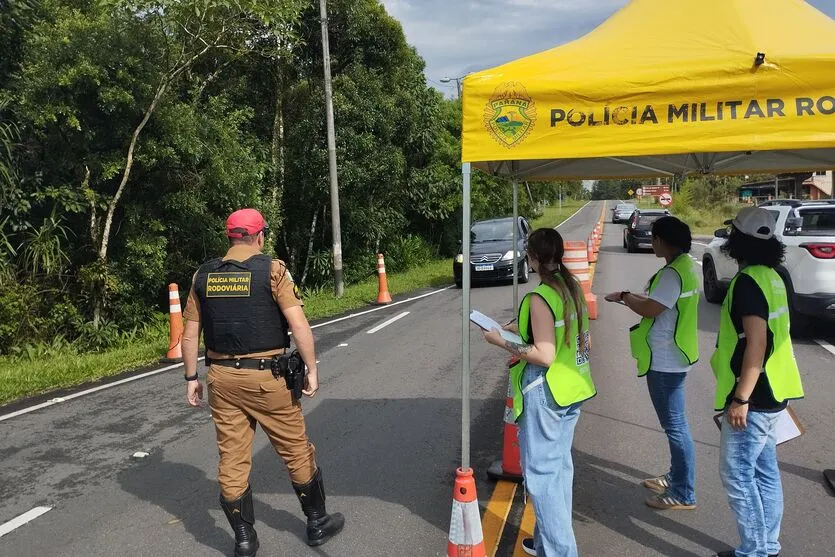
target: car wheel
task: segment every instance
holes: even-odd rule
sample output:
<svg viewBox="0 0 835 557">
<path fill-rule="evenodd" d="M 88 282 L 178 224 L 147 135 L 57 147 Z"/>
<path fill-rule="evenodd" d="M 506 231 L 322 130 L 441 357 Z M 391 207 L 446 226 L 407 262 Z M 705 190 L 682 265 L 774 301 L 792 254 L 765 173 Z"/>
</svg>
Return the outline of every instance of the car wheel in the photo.
<svg viewBox="0 0 835 557">
<path fill-rule="evenodd" d="M 798 313 L 795 309 L 791 307 L 791 301 L 790 304 L 790 323 L 791 335 L 800 338 L 806 338 L 810 336 L 812 332 L 813 318 L 803 314 Z"/>
<path fill-rule="evenodd" d="M 719 286 L 715 268 L 711 259 L 705 259 L 703 262 L 703 281 L 705 297 L 706 300 L 711 303 L 718 304 L 723 302 L 723 294 L 721 289 Z"/>
<path fill-rule="evenodd" d="M 523 262 L 522 266 L 523 268 L 519 281 L 521 283 L 525 283 L 529 282 L 529 271 L 528 267 L 527 262 Z"/>
</svg>

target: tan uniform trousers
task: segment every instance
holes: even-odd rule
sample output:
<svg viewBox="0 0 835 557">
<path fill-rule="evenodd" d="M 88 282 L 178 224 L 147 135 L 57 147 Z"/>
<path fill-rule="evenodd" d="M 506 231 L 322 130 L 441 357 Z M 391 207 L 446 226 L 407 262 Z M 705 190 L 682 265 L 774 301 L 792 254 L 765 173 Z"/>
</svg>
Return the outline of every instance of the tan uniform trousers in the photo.
<svg viewBox="0 0 835 557">
<path fill-rule="evenodd" d="M 285 462 L 292 482 L 299 484 L 307 484 L 316 472 L 315 448 L 308 440 L 300 403 L 294 400 L 283 379 L 275 379 L 269 371 L 238 369 L 212 364 L 207 379 L 210 407 L 215 425 L 220 458 L 218 473 L 221 495 L 226 501 L 232 501 L 242 496 L 248 485 L 252 461 L 252 444 L 257 422 L 269 438 L 275 450 Z"/>
</svg>

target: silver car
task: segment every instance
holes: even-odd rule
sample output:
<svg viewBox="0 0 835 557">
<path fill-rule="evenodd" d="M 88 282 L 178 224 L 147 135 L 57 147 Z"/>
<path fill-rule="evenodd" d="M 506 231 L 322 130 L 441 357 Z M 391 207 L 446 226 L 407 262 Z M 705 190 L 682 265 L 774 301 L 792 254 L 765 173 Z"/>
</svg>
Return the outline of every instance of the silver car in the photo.
<svg viewBox="0 0 835 557">
<path fill-rule="evenodd" d="M 627 222 L 635 210 L 637 206 L 631 203 L 618 203 L 612 210 L 612 218 L 611 222 L 617 224 Z"/>
</svg>

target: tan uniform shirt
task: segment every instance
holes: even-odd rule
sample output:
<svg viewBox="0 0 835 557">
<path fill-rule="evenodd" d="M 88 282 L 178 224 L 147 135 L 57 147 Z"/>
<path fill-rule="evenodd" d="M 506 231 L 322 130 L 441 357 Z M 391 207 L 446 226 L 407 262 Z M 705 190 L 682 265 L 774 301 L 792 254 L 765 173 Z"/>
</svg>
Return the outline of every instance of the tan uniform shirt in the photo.
<svg viewBox="0 0 835 557">
<path fill-rule="evenodd" d="M 273 298 L 281 310 L 304 305 L 298 289 L 293 280 L 291 275 L 283 261 L 273 258 L 271 269 L 271 286 Z M 231 260 L 243 262 L 256 255 L 261 253 L 256 247 L 245 244 L 238 244 L 230 247 L 223 259 L 224 261 Z M 186 307 L 183 313 L 184 319 L 197 322 L 201 321 L 199 300 L 192 285 L 188 297 Z M 283 353 L 283 349 L 235 356 L 241 358 L 259 358 Z M 217 353 L 208 349 L 207 354 L 210 359 L 231 359 L 232 355 Z"/>
</svg>

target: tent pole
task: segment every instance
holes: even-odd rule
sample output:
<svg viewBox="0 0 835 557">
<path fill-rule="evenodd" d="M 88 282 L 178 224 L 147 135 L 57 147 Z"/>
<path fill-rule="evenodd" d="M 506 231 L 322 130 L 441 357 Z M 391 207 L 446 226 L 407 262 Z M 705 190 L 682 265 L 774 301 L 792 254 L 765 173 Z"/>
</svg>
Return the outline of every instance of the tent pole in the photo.
<svg viewBox="0 0 835 557">
<path fill-rule="evenodd" d="M 518 223 L 519 219 L 518 202 L 518 179 L 512 179 L 513 193 L 513 212 L 514 222 L 512 238 L 513 264 L 513 312 L 515 313 L 518 307 L 518 247 Z"/>
<path fill-rule="evenodd" d="M 467 470 L 470 466 L 470 328 L 469 324 L 470 304 L 470 261 L 471 193 L 470 189 L 471 167 L 470 163 L 462 163 L 463 194 L 462 209 L 462 252 L 463 256 L 462 269 L 462 469 Z"/>
</svg>

